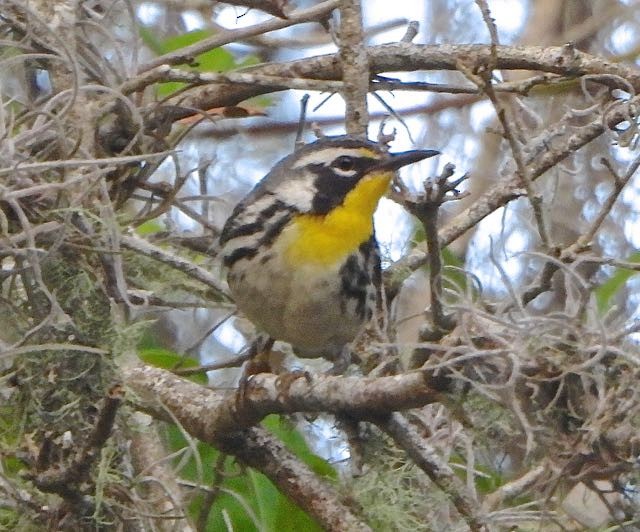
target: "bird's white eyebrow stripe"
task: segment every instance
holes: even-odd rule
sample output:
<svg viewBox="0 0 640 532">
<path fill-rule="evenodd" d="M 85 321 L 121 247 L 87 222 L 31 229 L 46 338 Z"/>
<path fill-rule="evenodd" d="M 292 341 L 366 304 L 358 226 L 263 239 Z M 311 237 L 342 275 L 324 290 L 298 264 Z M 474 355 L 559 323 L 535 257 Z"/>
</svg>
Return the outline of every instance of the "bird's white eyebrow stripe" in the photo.
<svg viewBox="0 0 640 532">
<path fill-rule="evenodd" d="M 346 156 L 363 157 L 370 156 L 374 158 L 376 153 L 365 148 L 357 148 L 349 149 L 338 147 L 327 147 L 325 149 L 307 154 L 296 161 L 292 168 L 300 168 L 310 164 L 327 163 L 334 159 L 334 158 L 342 155 Z"/>
</svg>

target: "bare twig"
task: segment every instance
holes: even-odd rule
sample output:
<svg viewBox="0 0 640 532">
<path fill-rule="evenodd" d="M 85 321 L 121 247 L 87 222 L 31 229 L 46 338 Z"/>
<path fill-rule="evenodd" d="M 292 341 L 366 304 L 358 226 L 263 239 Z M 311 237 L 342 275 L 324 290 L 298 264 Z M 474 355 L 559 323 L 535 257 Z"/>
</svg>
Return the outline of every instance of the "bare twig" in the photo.
<svg viewBox="0 0 640 532">
<path fill-rule="evenodd" d="M 482 14 L 482 17 L 489 32 L 491 43 L 491 52 L 492 60 L 487 70 L 490 72 L 494 69 L 497 61 L 497 46 L 499 45 L 499 41 L 497 29 L 495 22 L 492 16 L 486 0 L 475 0 Z"/>
<path fill-rule="evenodd" d="M 105 165 L 104 171 L 112 169 L 119 165 L 123 165 L 132 162 L 142 162 L 165 157 L 174 152 L 167 151 L 165 152 L 152 153 L 141 155 L 88 159 L 68 159 L 60 160 L 19 164 L 8 168 L 0 168 L 0 176 L 23 172 L 36 173 L 51 169 L 62 168 L 75 168 L 79 167 Z"/>
<path fill-rule="evenodd" d="M 99 355 L 104 355 L 109 353 L 109 351 L 102 349 L 89 346 L 66 343 L 41 343 L 43 344 L 31 345 L 25 345 L 21 347 L 17 347 L 0 351 L 0 358 L 5 357 L 10 357 L 28 353 L 46 351 L 74 351 L 94 354 Z"/>
<path fill-rule="evenodd" d="M 628 89 L 627 83 L 640 90 L 640 74 L 632 68 L 620 63 L 611 63 L 597 57 L 574 50 L 570 52 L 564 47 L 520 47 L 498 46 L 496 50 L 496 68 L 504 70 L 533 70 L 563 76 L 576 77 L 587 74 L 618 76 L 601 78 L 601 82 L 612 88 Z M 367 50 L 371 75 L 393 71 L 446 70 L 456 70 L 462 61 L 472 72 L 486 65 L 491 59 L 491 45 L 423 45 L 407 43 L 399 43 L 368 47 Z M 187 94 L 171 98 L 168 103 L 185 107 L 182 111 L 175 109 L 171 115 L 178 119 L 193 113 L 189 109 L 207 109 L 235 105 L 250 97 L 284 89 L 279 85 L 271 88 L 262 86 L 236 86 L 232 88 L 224 84 L 193 89 Z M 336 53 L 284 63 L 259 65 L 241 70 L 247 73 L 294 78 L 333 80 L 337 81 L 343 78 Z M 617 79 L 624 79 L 626 84 L 621 84 Z"/>
<path fill-rule="evenodd" d="M 154 245 L 138 237 L 122 235 L 120 243 L 124 247 L 133 250 L 156 260 L 178 270 L 212 288 L 218 295 L 224 299 L 228 299 L 227 291 L 217 278 L 207 271 L 187 260 L 177 256 Z"/>
<path fill-rule="evenodd" d="M 552 248 L 542 207 L 542 198 L 534 189 L 531 177 L 528 172 L 528 167 L 525 163 L 521 146 L 516 136 L 516 128 L 510 102 L 503 103 L 498 97 L 494 89 L 492 80 L 493 70 L 498 61 L 497 56 L 497 48 L 499 44 L 497 29 L 495 21 L 491 16 L 486 0 L 476 0 L 476 4 L 480 7 L 484 21 L 488 28 L 491 39 L 491 60 L 486 69 L 481 72 L 480 77 L 483 81 L 482 87 L 492 103 L 503 129 L 503 133 L 509 144 L 517 168 L 516 175 L 521 180 L 532 208 L 542 243 L 546 252 L 551 252 Z"/>
<path fill-rule="evenodd" d="M 345 119 L 346 133 L 363 137 L 367 136 L 368 119 L 367 96 L 369 85 L 369 72 L 368 59 L 365 47 L 362 17 L 362 8 L 360 0 L 341 0 L 340 7 L 340 56 L 344 86 L 342 94 L 346 104 L 346 114 Z"/>
<path fill-rule="evenodd" d="M 581 254 L 591 248 L 593 238 L 612 209 L 621 192 L 635 174 L 640 165 L 640 158 L 636 158 L 629 167 L 623 176 L 619 176 L 608 160 L 604 158 L 602 163 L 606 165 L 613 177 L 614 183 L 614 189 L 603 204 L 598 214 L 587 231 L 572 244 L 561 250 L 558 250 L 556 254 L 562 262 L 570 263 L 578 260 L 582 263 L 609 264 L 633 270 L 638 269 L 638 265 L 633 263 L 601 257 L 586 257 Z M 522 300 L 525 305 L 541 294 L 551 289 L 553 276 L 560 267 L 557 263 L 550 261 L 545 263 L 544 267 L 533 287 L 527 290 L 522 296 Z"/>
<path fill-rule="evenodd" d="M 264 124 L 249 125 L 242 127 L 218 127 L 204 131 L 200 134 L 208 138 L 226 138 L 241 133 L 249 135 L 284 134 L 297 131 L 298 121 L 280 122 L 275 121 Z M 460 109 L 479 101 L 481 97 L 474 95 L 461 95 L 451 98 L 439 98 L 429 104 L 413 106 L 397 110 L 397 114 L 404 117 L 418 115 L 433 115 L 448 109 Z M 344 116 L 333 116 L 325 118 L 318 118 L 313 122 L 321 127 L 344 124 Z M 388 117 L 387 110 L 370 113 L 370 120 L 379 120 Z"/>
<path fill-rule="evenodd" d="M 548 291 L 552 288 L 552 279 L 558 268 L 557 264 L 553 262 L 546 262 L 542 270 L 538 276 L 532 287 L 528 288 L 522 295 L 522 304 L 526 305 L 535 299 L 540 295 Z"/>
<path fill-rule="evenodd" d="M 165 65 L 161 65 L 125 82 L 118 88 L 124 95 L 142 91 L 146 87 L 155 83 L 173 81 L 186 83 L 196 86 L 214 83 L 222 83 L 248 86 L 265 87 L 272 91 L 291 89 L 302 90 L 312 90 L 326 92 L 341 92 L 347 90 L 343 80 L 324 80 L 308 78 L 257 74 L 245 72 L 214 73 L 182 70 Z M 421 91 L 454 94 L 481 94 L 482 90 L 473 85 L 465 86 L 458 84 L 433 83 L 418 81 L 409 82 L 378 76 L 369 83 L 369 91 Z M 526 95 L 535 87 L 559 85 L 575 79 L 552 74 L 543 74 L 522 80 L 497 83 L 493 86 L 496 92 L 516 93 Z"/>
<path fill-rule="evenodd" d="M 299 10 L 288 15 L 286 19 L 273 19 L 245 28 L 231 30 L 219 33 L 212 37 L 200 41 L 196 43 L 173 52 L 162 55 L 143 65 L 137 70 L 140 74 L 161 65 L 173 65 L 193 62 L 196 56 L 223 45 L 249 37 L 266 33 L 301 23 L 324 19 L 340 4 L 340 0 L 327 0 L 306 10 Z"/>
<path fill-rule="evenodd" d="M 419 31 L 419 23 L 420 22 L 413 20 L 408 23 L 405 35 L 401 38 L 400 42 L 405 42 L 410 43 L 415 38 Z"/>
<path fill-rule="evenodd" d="M 452 182 L 448 182 L 455 169 L 453 165 L 448 163 L 437 178 L 424 181 L 424 193 L 414 198 L 407 197 L 407 192 L 400 200 L 410 212 L 418 218 L 422 224 L 425 232 L 429 258 L 429 271 L 431 303 L 430 311 L 433 328 L 430 335 L 424 336 L 422 340 L 434 340 L 440 338 L 454 327 L 455 323 L 451 316 L 445 314 L 442 298 L 442 263 L 441 248 L 438 236 L 438 220 L 440 207 L 446 202 L 464 197 L 456 188 L 469 177 L 466 174 Z"/>
<path fill-rule="evenodd" d="M 174 369 L 173 371 L 176 375 L 185 376 L 191 375 L 202 372 L 212 371 L 229 368 L 242 366 L 243 363 L 250 359 L 253 355 L 249 354 L 239 355 L 227 361 L 201 365 L 193 367 L 179 368 Z"/>
<path fill-rule="evenodd" d="M 536 145 L 529 150 L 531 154 L 524 162 L 529 168 L 531 180 L 535 180 L 551 168 L 605 132 L 606 126 L 611 127 L 620 122 L 627 119 L 629 110 L 640 104 L 640 97 L 635 97 L 627 102 L 619 103 L 608 115 L 604 125 L 602 117 L 597 117 L 591 122 L 567 135 L 560 141 L 556 141 L 551 150 L 546 137 L 537 141 Z M 520 184 L 513 176 L 509 176 L 483 194 L 469 207 L 452 219 L 439 233 L 441 245 L 446 246 L 458 238 L 491 213 L 525 193 Z M 425 265 L 428 261 L 428 254 L 417 249 L 398 261 L 387 272 L 388 286 L 392 293 L 397 292 L 397 284 L 402 282 L 402 276 L 393 275 L 395 271 L 413 271 Z"/>
<path fill-rule="evenodd" d="M 483 519 L 479 505 L 468 492 L 466 487 L 457 477 L 447 463 L 442 460 L 433 449 L 418 432 L 414 426 L 398 413 L 394 413 L 376 424 L 395 441 L 429 477 L 439 488 L 451 498 L 453 504 L 472 530 L 481 531 Z"/>
<path fill-rule="evenodd" d="M 287 18 L 284 9 L 288 5 L 288 0 L 225 0 L 225 3 L 238 6 L 246 7 L 250 9 L 257 9 L 280 18 Z"/>
<path fill-rule="evenodd" d="M 85 480 L 92 466 L 111 433 L 115 419 L 115 415 L 123 397 L 123 389 L 117 385 L 111 388 L 98 415 L 97 421 L 92 432 L 83 446 L 78 452 L 76 458 L 68 466 L 61 470 L 48 470 L 30 477 L 41 491 L 57 494 L 77 506 L 80 511 L 84 513 L 89 509 L 90 504 L 83 498 L 80 487 Z"/>
<path fill-rule="evenodd" d="M 273 90 L 276 87 L 282 87 L 278 90 L 290 89 L 305 90 L 313 90 L 325 92 L 335 92 L 343 90 L 345 86 L 342 81 L 336 81 L 285 77 L 254 74 L 247 72 L 239 72 L 219 73 L 190 71 L 173 68 L 166 64 L 162 64 L 122 84 L 119 89 L 125 94 L 129 94 L 140 91 L 146 87 L 155 83 L 171 81 L 188 83 L 194 86 L 215 83 L 223 83 L 267 87 Z"/>
<path fill-rule="evenodd" d="M 529 200 L 534 216 L 538 230 L 539 235 L 545 251 L 550 253 L 553 249 L 553 245 L 550 239 L 542 205 L 542 196 L 534 190 L 533 182 L 529 174 L 529 169 L 525 162 L 521 146 L 516 137 L 514 125 L 511 114 L 498 98 L 495 93 L 491 82 L 488 78 L 484 87 L 486 92 L 495 108 L 499 120 L 503 128 L 504 135 L 508 142 L 517 168 L 517 176 L 522 183 L 526 191 L 526 196 Z"/>
<path fill-rule="evenodd" d="M 579 237 L 576 242 L 562 252 L 561 258 L 565 260 L 569 258 L 574 258 L 574 255 L 590 248 L 592 241 L 602 224 L 613 208 L 613 207 L 624 188 L 635 174 L 640 166 L 640 156 L 629 165 L 623 176 L 618 175 L 608 159 L 603 159 L 602 161 L 608 169 L 613 178 L 614 189 L 603 204 L 600 211 L 591 224 L 589 230 Z"/>
<path fill-rule="evenodd" d="M 191 532 L 195 529 L 190 524 L 185 511 L 183 495 L 175 477 L 171 462 L 167 464 L 166 452 L 161 443 L 161 439 L 153 420 L 149 416 L 139 413 L 127 421 L 126 429 L 127 435 L 131 442 L 131 457 L 136 473 L 143 479 L 150 479 L 143 486 L 150 504 L 158 517 L 155 524 L 161 531 L 175 530 L 176 522 L 179 523 L 180 529 L 186 532 Z"/>
</svg>

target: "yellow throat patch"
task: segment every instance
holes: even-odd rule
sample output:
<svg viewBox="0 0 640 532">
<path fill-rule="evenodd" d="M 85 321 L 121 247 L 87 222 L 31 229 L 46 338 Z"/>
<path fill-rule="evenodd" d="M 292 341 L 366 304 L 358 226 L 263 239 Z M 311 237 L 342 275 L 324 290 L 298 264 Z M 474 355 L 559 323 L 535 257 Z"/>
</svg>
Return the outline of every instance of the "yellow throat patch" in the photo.
<svg viewBox="0 0 640 532">
<path fill-rule="evenodd" d="M 287 229 L 288 243 L 286 254 L 288 261 L 295 266 L 310 264 L 328 266 L 337 262 L 356 250 L 361 244 L 369 239 L 374 231 L 372 217 L 380 199 L 387 189 L 394 173 L 388 171 L 365 176 L 345 197 L 344 202 L 325 215 L 303 214 L 297 215 Z"/>
</svg>

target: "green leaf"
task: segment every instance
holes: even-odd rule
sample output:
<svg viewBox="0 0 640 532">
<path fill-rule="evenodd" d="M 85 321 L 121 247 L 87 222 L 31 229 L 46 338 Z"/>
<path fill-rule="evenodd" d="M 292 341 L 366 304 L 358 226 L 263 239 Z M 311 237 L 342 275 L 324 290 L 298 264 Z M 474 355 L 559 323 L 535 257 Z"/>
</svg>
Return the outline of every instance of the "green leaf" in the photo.
<svg viewBox="0 0 640 532">
<path fill-rule="evenodd" d="M 312 452 L 303 436 L 299 432 L 288 420 L 275 414 L 267 416 L 261 424 L 281 440 L 290 451 L 292 452 L 318 475 L 333 479 L 337 479 L 337 473 L 333 467 L 324 459 Z"/>
<path fill-rule="evenodd" d="M 197 65 L 196 70 L 203 72 L 225 72 L 236 68 L 235 59 L 232 54 L 222 48 L 217 48 L 197 56 L 195 61 Z"/>
<path fill-rule="evenodd" d="M 136 233 L 140 236 L 145 236 L 163 231 L 165 228 L 161 222 L 156 219 L 152 219 L 145 222 L 136 228 Z"/>
<path fill-rule="evenodd" d="M 192 454 L 185 463 L 181 463 L 180 458 L 175 459 L 176 466 L 180 462 L 182 466 L 177 472 L 181 478 L 212 488 L 218 487 L 222 488 L 208 512 L 206 531 L 227 530 L 223 512 L 232 524 L 234 530 L 239 530 L 251 532 L 259 532 L 252 516 L 256 514 L 255 495 L 247 473 L 239 474 L 239 469 L 231 458 L 225 460 L 223 467 L 223 476 L 219 484 L 213 486 L 216 465 L 220 456 L 220 452 L 209 445 L 202 442 L 196 442 L 195 449 L 198 455 L 197 461 Z M 189 445 L 181 431 L 174 425 L 169 425 L 166 434 L 169 449 L 174 452 L 186 449 Z M 201 492 L 192 498 L 188 509 L 193 521 L 197 520 L 201 512 L 205 507 L 205 494 Z"/>
<path fill-rule="evenodd" d="M 460 289 L 464 289 L 467 284 L 467 276 L 461 271 L 464 267 L 464 261 L 448 248 L 443 248 L 441 252 L 442 256 L 442 260 L 444 268 L 443 273 L 443 277 L 449 280 L 452 284 Z M 413 241 L 417 243 L 425 242 L 426 238 L 424 228 L 421 224 L 415 224 L 416 228 L 413 237 Z"/>
<path fill-rule="evenodd" d="M 169 37 L 163 40 L 157 39 L 150 30 L 142 26 L 139 31 L 144 43 L 159 56 L 187 47 L 213 35 L 212 31 L 204 30 L 197 30 Z M 222 47 L 218 47 L 196 56 L 189 68 L 201 72 L 226 72 L 238 67 L 233 55 Z M 157 97 L 162 98 L 169 96 L 187 84 L 179 82 L 167 82 L 158 84 L 157 89 Z M 255 59 L 249 55 L 242 63 L 251 64 Z"/>
<path fill-rule="evenodd" d="M 259 57 L 254 55 L 247 55 L 237 66 L 238 68 L 242 68 L 255 65 L 260 63 L 261 61 Z"/>
<path fill-rule="evenodd" d="M 196 367 L 200 364 L 194 359 L 166 349 L 157 347 L 138 348 L 138 356 L 144 362 L 150 365 L 164 369 L 172 370 L 176 368 L 189 368 Z M 194 382 L 204 385 L 208 383 L 206 372 L 202 371 L 186 377 Z"/>
<path fill-rule="evenodd" d="M 322 532 L 322 528 L 294 503 L 280 493 L 266 476 L 252 470 L 249 473 L 258 505 L 260 520 L 265 526 L 267 530 L 275 532 L 296 532 L 300 531 L 311 532 Z"/>
<path fill-rule="evenodd" d="M 179 91 L 179 90 L 184 87 L 188 84 L 181 82 L 166 82 L 157 84 L 156 92 L 157 96 L 162 99 L 171 95 Z"/>
<path fill-rule="evenodd" d="M 17 530 L 19 525 L 20 518 L 20 514 L 16 510 L 9 508 L 0 508 L 0 530 Z"/>
<path fill-rule="evenodd" d="M 4 472 L 5 476 L 12 478 L 16 476 L 25 469 L 25 463 L 16 457 L 8 454 L 2 458 L 2 465 Z"/>
<path fill-rule="evenodd" d="M 156 37 L 153 31 L 148 27 L 143 25 L 139 25 L 138 30 L 139 34 L 144 44 L 152 50 L 155 54 L 160 55 L 163 53 L 162 50 L 163 49 L 161 41 Z"/>
<path fill-rule="evenodd" d="M 619 270 L 595 290 L 596 299 L 599 312 L 603 314 L 609 309 L 615 296 L 625 285 L 628 279 L 637 274 L 637 271 L 619 267 L 615 267 Z M 640 251 L 637 251 L 627 258 L 627 262 L 637 263 L 640 262 Z"/>
<path fill-rule="evenodd" d="M 480 465 L 476 465 L 476 469 L 483 474 L 480 474 L 475 477 L 475 484 L 478 491 L 482 494 L 488 494 L 493 492 L 504 484 L 504 477 L 496 471 Z"/>
<path fill-rule="evenodd" d="M 303 530 L 313 532 L 322 530 L 310 517 L 286 497 L 282 495 L 267 477 L 249 468 L 244 473 L 232 458 L 227 458 L 223 465 L 223 472 L 217 485 L 220 489 L 209 511 L 205 531 L 228 530 L 224 515 L 235 530 L 250 532 L 266 531 L 279 532 L 298 531 Z M 200 468 L 192 455 L 177 472 L 183 478 L 213 488 L 214 472 L 220 457 L 219 451 L 199 441 L 196 446 Z M 182 432 L 175 425 L 167 426 L 166 436 L 169 449 L 176 452 L 189 447 Z M 205 497 L 202 493 L 193 498 L 189 506 L 189 512 L 193 520 L 197 519 L 204 507 Z M 175 458 L 175 464 L 180 463 L 180 458 Z"/>
<path fill-rule="evenodd" d="M 444 248 L 441 252 L 442 253 L 443 267 L 443 279 L 452 285 L 456 291 L 464 291 L 467 286 L 467 275 L 462 271 L 464 267 L 464 261 L 462 260 L 448 248 Z"/>
<path fill-rule="evenodd" d="M 160 55 L 175 51 L 200 41 L 212 35 L 212 31 L 202 30 L 196 30 L 165 38 L 160 44 L 160 48 L 158 52 Z"/>
<path fill-rule="evenodd" d="M 194 66 L 196 70 L 204 72 L 211 71 L 223 72 L 237 67 L 236 63 L 232 54 L 223 48 L 218 47 L 196 56 L 194 60 Z M 191 45 L 211 36 L 212 32 L 201 30 L 197 30 L 179 35 L 170 37 L 161 43 L 161 48 L 160 55 L 175 51 Z"/>
</svg>

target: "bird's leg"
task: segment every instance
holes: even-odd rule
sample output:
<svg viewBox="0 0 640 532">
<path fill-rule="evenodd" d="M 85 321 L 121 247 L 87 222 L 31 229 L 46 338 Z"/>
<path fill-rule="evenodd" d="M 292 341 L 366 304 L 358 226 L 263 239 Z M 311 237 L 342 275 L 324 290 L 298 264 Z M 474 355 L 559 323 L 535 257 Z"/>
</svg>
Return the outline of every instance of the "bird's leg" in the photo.
<svg viewBox="0 0 640 532">
<path fill-rule="evenodd" d="M 328 370 L 327 374 L 335 376 L 343 375 L 346 371 L 351 363 L 352 359 L 352 349 L 350 344 L 346 344 L 336 355 L 333 359 L 333 366 Z"/>
<path fill-rule="evenodd" d="M 249 376 L 261 373 L 270 373 L 272 372 L 269 361 L 271 350 L 275 342 L 273 338 L 263 335 L 259 335 L 254 341 L 250 347 L 249 358 L 243 369 L 242 379 L 246 380 Z"/>
<path fill-rule="evenodd" d="M 236 396 L 236 402 L 240 412 L 246 399 L 247 386 L 252 376 L 261 373 L 270 373 L 271 369 L 269 363 L 269 355 L 275 341 L 273 338 L 263 335 L 259 335 L 252 343 L 249 349 L 249 358 L 243 368 L 241 376 L 238 382 L 238 388 Z"/>
</svg>

